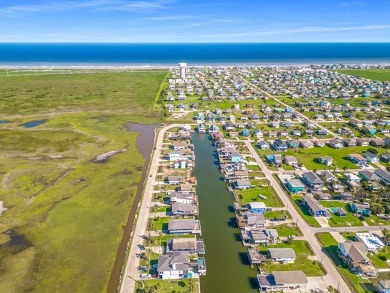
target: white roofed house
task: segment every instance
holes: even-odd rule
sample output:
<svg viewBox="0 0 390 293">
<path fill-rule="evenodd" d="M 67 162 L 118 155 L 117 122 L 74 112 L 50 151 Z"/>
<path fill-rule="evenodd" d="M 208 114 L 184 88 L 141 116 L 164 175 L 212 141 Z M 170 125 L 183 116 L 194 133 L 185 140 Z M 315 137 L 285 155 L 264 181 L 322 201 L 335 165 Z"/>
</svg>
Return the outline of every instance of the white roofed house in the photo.
<svg viewBox="0 0 390 293">
<path fill-rule="evenodd" d="M 296 256 L 295 251 L 291 248 L 269 248 L 268 251 L 268 258 L 272 260 L 274 262 L 284 264 L 290 263 L 294 263 L 296 258 Z"/>
<path fill-rule="evenodd" d="M 184 203 L 176 202 L 172 204 L 172 214 L 175 216 L 185 215 L 190 216 L 188 215 L 193 215 L 197 214 L 197 210 L 195 206 L 191 203 Z"/>
<path fill-rule="evenodd" d="M 366 248 L 366 250 L 373 253 L 377 253 L 377 252 L 385 247 L 385 244 L 377 237 L 372 234 L 372 233 L 367 232 L 365 233 L 356 233 L 356 237 L 355 235 L 356 240 L 364 244 Z"/>
</svg>

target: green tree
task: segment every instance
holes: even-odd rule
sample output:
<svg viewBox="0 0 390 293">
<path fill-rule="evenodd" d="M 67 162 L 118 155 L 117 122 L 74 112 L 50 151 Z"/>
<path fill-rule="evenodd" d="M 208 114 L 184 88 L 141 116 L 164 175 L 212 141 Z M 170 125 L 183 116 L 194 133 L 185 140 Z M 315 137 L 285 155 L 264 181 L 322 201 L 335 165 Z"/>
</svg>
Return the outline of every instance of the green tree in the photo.
<svg viewBox="0 0 390 293">
<path fill-rule="evenodd" d="M 383 206 L 379 203 L 375 203 L 371 204 L 371 209 L 372 213 L 376 215 L 377 214 L 382 214 L 385 210 Z"/>
<path fill-rule="evenodd" d="M 387 252 L 387 246 L 389 245 L 390 239 L 390 230 L 389 230 L 385 228 L 382 231 L 382 232 L 385 242 L 386 246 L 385 244 L 385 252 Z"/>
</svg>

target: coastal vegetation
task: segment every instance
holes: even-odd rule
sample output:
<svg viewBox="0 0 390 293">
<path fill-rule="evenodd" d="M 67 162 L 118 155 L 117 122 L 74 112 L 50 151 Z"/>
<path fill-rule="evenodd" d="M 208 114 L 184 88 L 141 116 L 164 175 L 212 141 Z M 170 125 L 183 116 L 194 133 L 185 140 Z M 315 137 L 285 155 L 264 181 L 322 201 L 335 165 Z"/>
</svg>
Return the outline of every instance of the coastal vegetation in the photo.
<svg viewBox="0 0 390 293">
<path fill-rule="evenodd" d="M 1 149 L 0 162 L 0 198 L 8 209 L 0 218 L 0 261 L 1 265 L 0 292 L 65 292 L 97 292 L 106 291 L 112 268 L 128 215 L 136 193 L 145 159 L 137 149 L 137 133 L 126 130 L 123 126 L 127 122 L 156 123 L 161 122 L 162 110 L 154 105 L 155 97 L 166 75 L 166 71 L 151 72 L 100 72 L 95 74 L 7 76 L 0 76 L 0 107 L 3 119 L 10 122 L 0 125 Z M 101 163 L 93 162 L 97 156 L 113 150 L 125 150 Z M 42 124 L 27 129 L 22 124 L 37 120 L 45 120 Z"/>
<path fill-rule="evenodd" d="M 342 70 L 337 70 L 337 72 L 349 75 L 357 76 L 373 80 L 384 81 L 390 81 L 390 69 L 344 69 Z"/>
</svg>

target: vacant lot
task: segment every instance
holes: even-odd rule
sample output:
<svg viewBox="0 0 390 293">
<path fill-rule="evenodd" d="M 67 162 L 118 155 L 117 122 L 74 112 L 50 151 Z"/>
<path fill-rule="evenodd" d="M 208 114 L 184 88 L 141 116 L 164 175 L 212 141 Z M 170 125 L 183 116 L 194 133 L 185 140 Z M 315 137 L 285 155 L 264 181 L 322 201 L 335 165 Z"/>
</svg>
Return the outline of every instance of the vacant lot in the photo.
<svg viewBox="0 0 390 293">
<path fill-rule="evenodd" d="M 9 210 L 1 216 L 0 239 L 0 292 L 98 292 L 105 291 L 122 234 L 122 227 L 126 224 L 129 211 L 134 199 L 144 162 L 143 156 L 138 152 L 136 144 L 137 134 L 124 129 L 123 124 L 130 122 L 156 123 L 160 121 L 161 113 L 154 106 L 154 98 L 167 72 L 137 73 L 104 73 L 83 75 L 0 77 L 0 108 L 4 118 L 11 123 L 0 125 L 0 198 Z M 92 161 L 97 156 L 107 151 L 128 149 L 100 164 Z M 46 123 L 33 128 L 24 128 L 20 123 L 45 118 Z"/>
<path fill-rule="evenodd" d="M 373 80 L 386 81 L 390 81 L 390 70 L 388 69 L 374 69 L 354 70 L 348 69 L 350 70 L 337 70 L 337 72 L 338 72 L 349 75 L 358 76 Z"/>
<path fill-rule="evenodd" d="M 320 201 L 321 204 L 328 209 L 328 211 L 331 216 L 331 217 L 328 221 L 329 226 L 333 227 L 342 226 L 362 226 L 362 224 L 358 217 L 354 216 L 352 212 L 349 207 L 349 203 L 345 203 L 338 201 Z M 345 217 L 341 217 L 337 215 L 336 215 L 328 208 L 332 208 L 333 207 L 338 207 L 343 209 L 347 214 Z"/>
<path fill-rule="evenodd" d="M 240 201 L 241 205 L 245 205 L 249 203 L 250 202 L 260 202 L 258 201 L 264 202 L 267 207 L 282 207 L 283 205 L 279 199 L 276 193 L 272 187 L 271 186 L 267 186 L 265 187 L 258 187 L 247 189 L 248 190 L 237 191 L 238 197 Z M 262 195 L 266 197 L 266 199 L 260 198 L 259 195 Z M 253 181 L 252 184 L 254 183 Z"/>
</svg>

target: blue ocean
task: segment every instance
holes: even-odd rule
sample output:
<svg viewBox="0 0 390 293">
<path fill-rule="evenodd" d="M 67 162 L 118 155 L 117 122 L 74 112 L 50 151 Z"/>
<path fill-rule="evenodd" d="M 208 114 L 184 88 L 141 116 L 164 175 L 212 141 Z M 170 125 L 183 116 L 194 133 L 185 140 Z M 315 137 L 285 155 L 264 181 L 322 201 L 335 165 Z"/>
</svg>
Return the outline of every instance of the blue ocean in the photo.
<svg viewBox="0 0 390 293">
<path fill-rule="evenodd" d="M 175 65 L 179 61 L 183 61 L 193 65 L 223 65 L 252 64 L 313 64 L 348 63 L 390 63 L 390 43 L 215 43 L 209 44 L 205 43 L 197 44 L 102 44 L 42 43 L 32 44 L 28 43 L 2 43 L 0 47 L 0 66 L 8 66 L 21 65 L 28 66 L 51 65 L 55 66 L 66 65 L 139 65 L 143 66 L 164 65 Z"/>
</svg>

